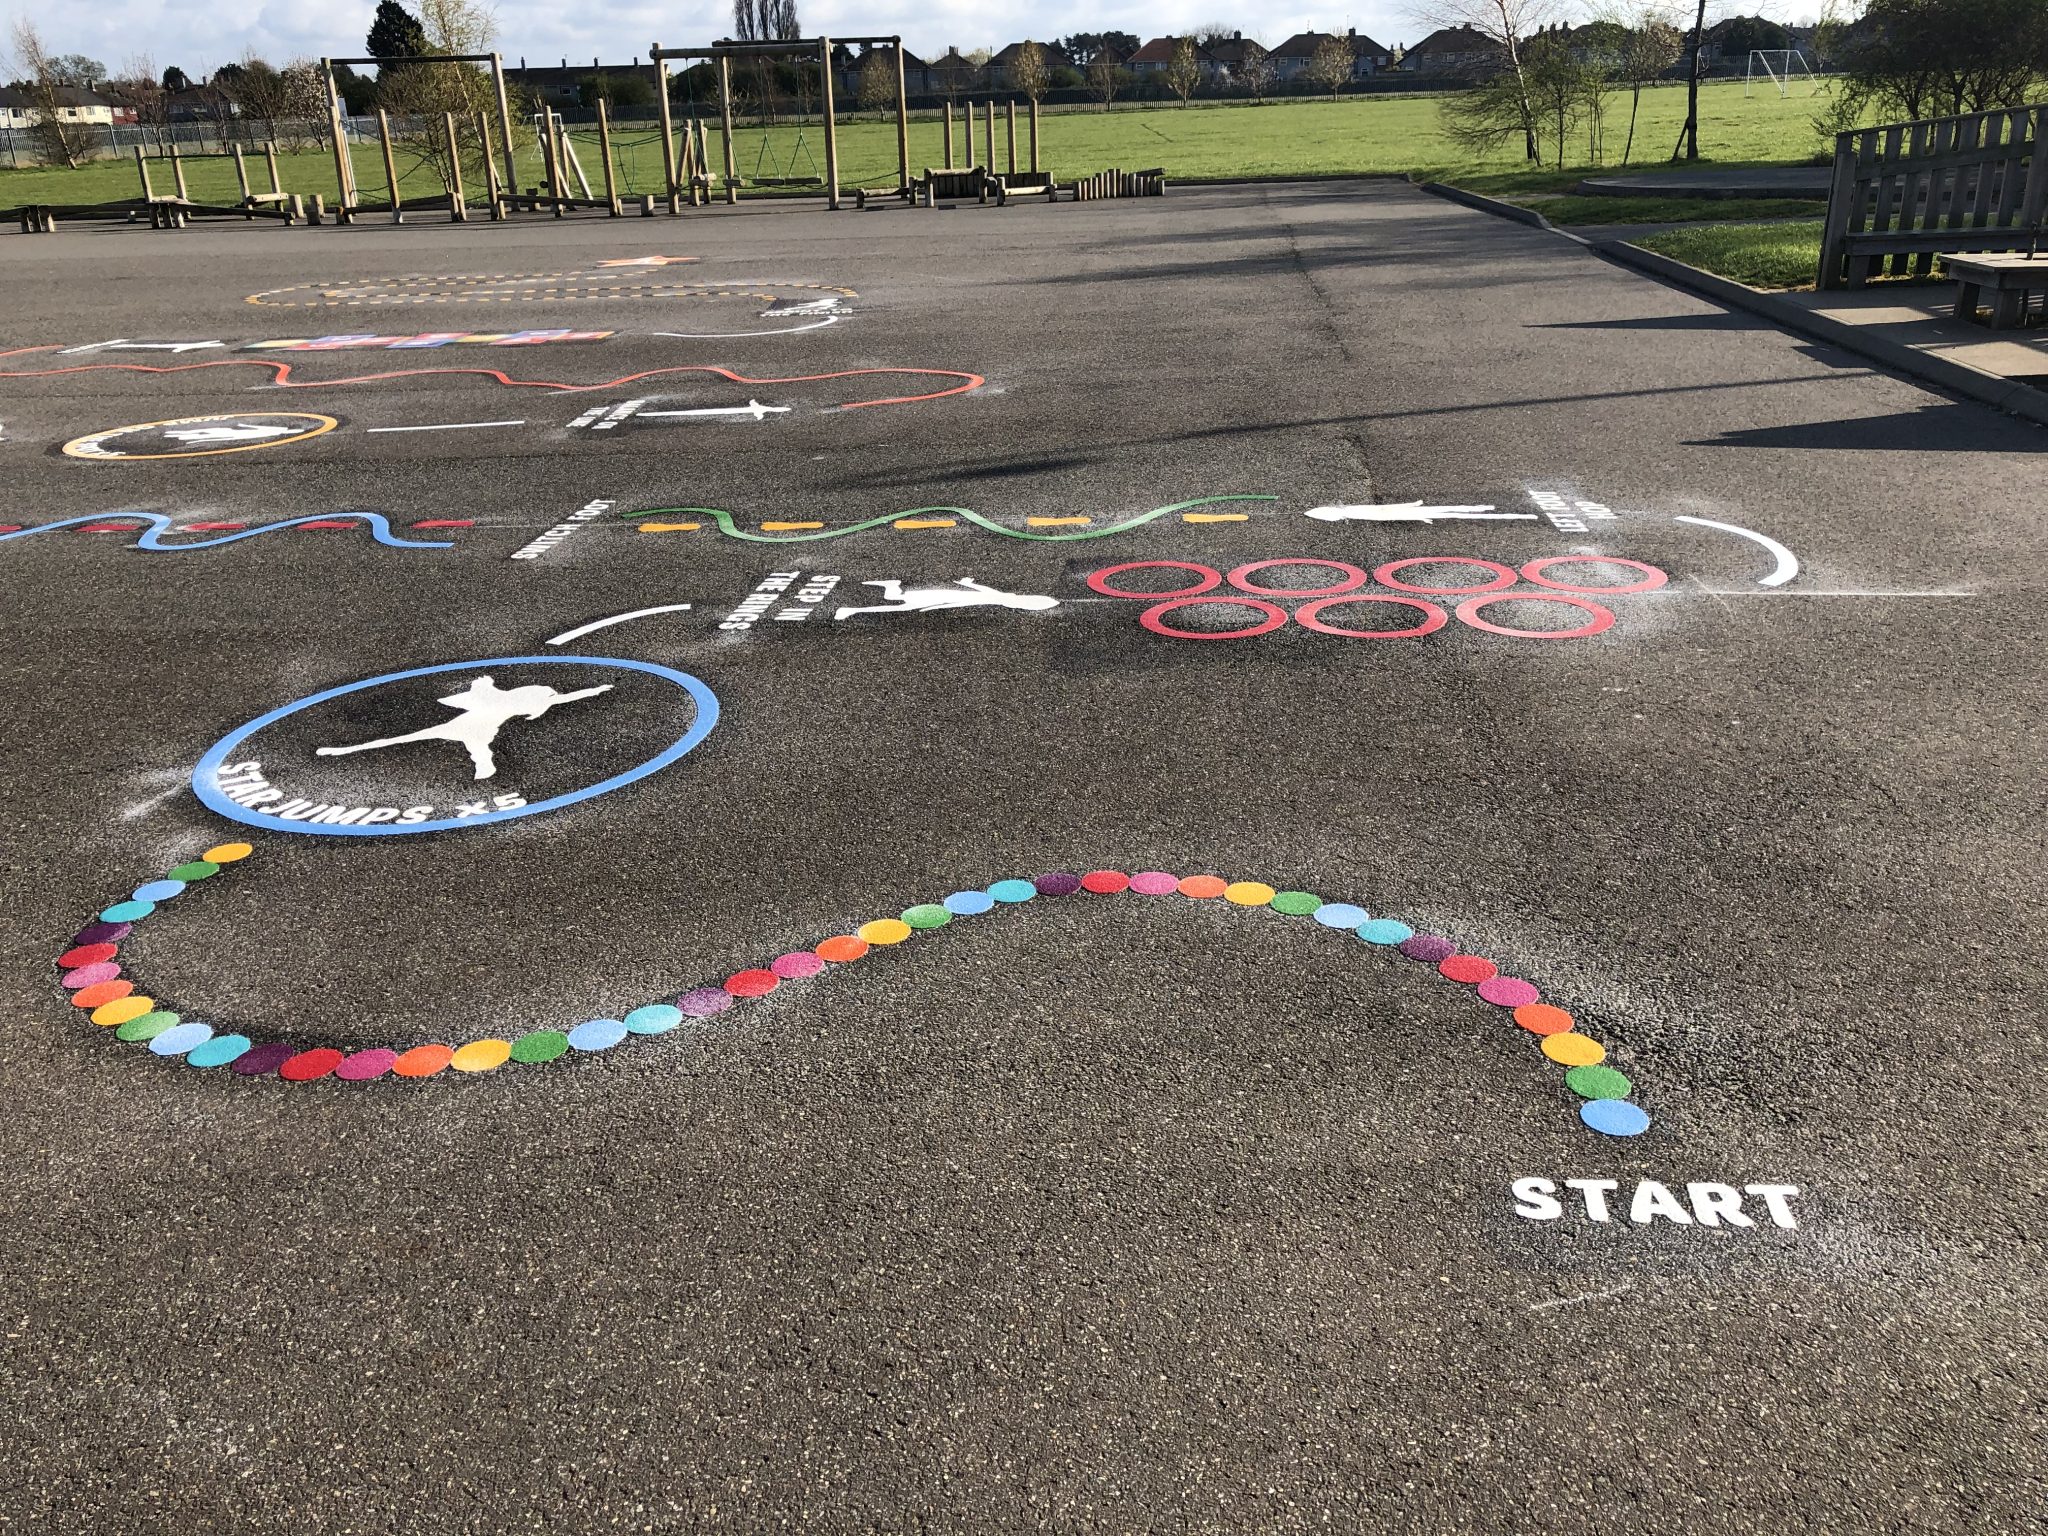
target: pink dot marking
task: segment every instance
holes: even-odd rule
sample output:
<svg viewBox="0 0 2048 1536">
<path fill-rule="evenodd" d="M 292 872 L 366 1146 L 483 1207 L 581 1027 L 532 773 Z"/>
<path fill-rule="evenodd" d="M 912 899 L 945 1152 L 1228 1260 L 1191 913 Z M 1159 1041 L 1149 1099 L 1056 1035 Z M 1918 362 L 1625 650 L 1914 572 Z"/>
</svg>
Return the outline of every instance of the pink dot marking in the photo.
<svg viewBox="0 0 2048 1536">
<path fill-rule="evenodd" d="M 776 976 L 785 979 L 800 979 L 815 975 L 824 969 L 826 962 L 812 951 L 794 951 L 777 956 L 770 963 L 770 968 Z"/>
<path fill-rule="evenodd" d="M 121 967 L 116 963 L 108 961 L 90 964 L 67 972 L 61 977 L 61 985 L 70 990 L 77 990 L 100 982 L 114 980 L 121 975 Z"/>
<path fill-rule="evenodd" d="M 1168 873 L 1156 871 L 1145 871 L 1132 876 L 1128 886 L 1131 891 L 1144 895 L 1163 895 L 1176 893 L 1179 883 L 1178 877 Z"/>
<path fill-rule="evenodd" d="M 1538 1002 L 1541 994 L 1535 986 L 1525 980 L 1504 976 L 1496 976 L 1480 983 L 1477 988 L 1478 995 L 1488 1003 L 1507 1008 L 1517 1008 Z"/>
<path fill-rule="evenodd" d="M 397 1059 L 397 1052 L 386 1048 L 372 1048 L 350 1054 L 335 1068 L 334 1076 L 347 1081 L 369 1081 L 385 1075 Z"/>
</svg>

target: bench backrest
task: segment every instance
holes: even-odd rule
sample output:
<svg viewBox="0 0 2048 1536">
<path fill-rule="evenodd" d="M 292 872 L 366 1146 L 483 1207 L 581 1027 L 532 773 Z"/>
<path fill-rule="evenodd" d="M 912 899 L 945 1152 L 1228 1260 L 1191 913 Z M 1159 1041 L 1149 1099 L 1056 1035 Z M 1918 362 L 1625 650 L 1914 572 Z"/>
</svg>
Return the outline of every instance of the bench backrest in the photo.
<svg viewBox="0 0 2048 1536">
<path fill-rule="evenodd" d="M 1863 129 L 1838 135 L 1817 286 L 1827 289 L 1857 284 L 1878 272 L 1887 257 L 1881 235 L 1920 235 L 1890 255 L 1894 275 L 1906 275 L 1909 264 L 1922 276 L 1932 268 L 1925 236 L 1945 230 L 2039 230 L 2048 202 L 2048 104 Z"/>
</svg>

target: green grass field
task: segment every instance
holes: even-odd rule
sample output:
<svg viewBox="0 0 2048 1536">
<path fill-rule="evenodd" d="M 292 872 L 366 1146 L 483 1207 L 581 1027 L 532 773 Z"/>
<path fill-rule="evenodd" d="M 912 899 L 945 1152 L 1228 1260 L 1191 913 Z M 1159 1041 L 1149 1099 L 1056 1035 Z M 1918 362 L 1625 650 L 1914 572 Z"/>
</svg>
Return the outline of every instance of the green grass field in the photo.
<svg viewBox="0 0 2048 1536">
<path fill-rule="evenodd" d="M 1541 194 L 1517 196 L 1509 200 L 1542 214 L 1555 225 L 1572 226 L 1706 222 L 1722 223 L 1779 218 L 1820 218 L 1825 212 L 1825 202 L 1788 199 L 1720 199 L 1583 196 Z"/>
<path fill-rule="evenodd" d="M 1710 225 L 1649 235 L 1632 242 L 1687 264 L 1762 289 L 1812 288 L 1820 265 L 1821 224 L 1820 220 L 1770 225 Z"/>
<path fill-rule="evenodd" d="M 1479 160 L 1459 152 L 1441 132 L 1437 97 L 1373 96 L 1267 104 L 1147 105 L 1110 111 L 1064 110 L 1043 117 L 1041 164 L 1064 180 L 1111 168 L 1163 167 L 1172 183 L 1251 177 L 1413 173 L 1494 193 L 1562 191 L 1596 167 L 1583 164 L 1531 172 L 1516 149 Z M 1787 164 L 1810 160 L 1822 147 L 1809 122 L 1816 105 L 1801 93 L 1785 100 L 1764 92 L 1745 99 L 1740 83 L 1725 82 L 1702 89 L 1701 151 L 1718 164 Z M 132 157 L 67 169 L 0 170 L 0 208 L 28 203 L 87 204 L 136 197 L 140 187 Z M 794 125 L 736 131 L 733 152 L 742 177 L 823 174 L 822 132 L 815 121 L 800 132 Z M 893 183 L 896 166 L 895 123 L 868 118 L 839 126 L 842 183 L 849 186 Z M 1644 91 L 1632 163 L 1643 168 L 1664 165 L 1684 116 L 1684 90 L 1673 85 Z M 660 132 L 651 125 L 625 125 L 616 134 L 620 190 L 635 193 L 661 189 Z M 312 150 L 279 156 L 285 190 L 336 197 L 331 156 Z M 196 202 L 231 203 L 239 196 L 230 160 L 187 160 L 187 185 Z M 385 199 L 382 157 L 375 145 L 357 145 L 352 152 L 360 195 L 379 204 Z M 936 117 L 920 116 L 911 125 L 912 170 L 942 160 L 942 130 Z M 439 179 L 416 157 L 401 152 L 401 193 L 422 196 L 440 191 Z M 602 172 L 595 132 L 575 131 L 577 153 L 596 190 L 602 191 Z M 1614 168 L 1626 130 L 1627 98 L 1617 97 L 1607 121 L 1608 168 Z M 539 156 L 522 154 L 520 185 L 539 184 Z M 168 165 L 153 170 L 160 196 L 173 189 Z M 1007 165 L 1005 128 L 998 118 L 997 163 Z M 467 166 L 472 198 L 481 191 L 481 166 Z M 1020 120 L 1020 158 L 1028 152 Z"/>
</svg>

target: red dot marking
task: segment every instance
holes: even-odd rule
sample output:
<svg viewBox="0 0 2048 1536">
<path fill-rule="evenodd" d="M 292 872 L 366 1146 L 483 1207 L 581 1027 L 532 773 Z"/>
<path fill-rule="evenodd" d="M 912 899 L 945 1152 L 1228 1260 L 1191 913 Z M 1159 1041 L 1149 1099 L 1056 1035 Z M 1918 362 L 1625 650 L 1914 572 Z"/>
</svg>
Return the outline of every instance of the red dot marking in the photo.
<svg viewBox="0 0 2048 1536">
<path fill-rule="evenodd" d="M 278 1069 L 278 1075 L 288 1081 L 299 1082 L 316 1080 L 326 1076 L 342 1064 L 344 1057 L 341 1051 L 331 1048 L 313 1048 L 299 1053 L 284 1061 Z"/>
<path fill-rule="evenodd" d="M 777 987 L 780 979 L 771 969 L 753 968 L 740 971 L 727 979 L 723 985 L 726 992 L 734 997 L 753 998 L 767 995 Z"/>
<path fill-rule="evenodd" d="M 93 523 L 79 526 L 77 531 L 84 533 L 129 533 L 138 531 L 134 525 L 122 523 Z"/>
<path fill-rule="evenodd" d="M 350 530 L 360 526 L 351 520 L 333 520 L 329 519 L 304 522 L 296 525 L 302 529 L 313 531 Z"/>
<path fill-rule="evenodd" d="M 1081 885 L 1088 892 L 1100 894 L 1113 894 L 1122 892 L 1128 888 L 1131 882 L 1130 877 L 1122 872 L 1108 870 L 1096 870 L 1081 875 Z"/>
<path fill-rule="evenodd" d="M 92 943 L 73 947 L 57 957 L 56 963 L 59 967 L 67 970 L 111 960 L 118 954 L 118 947 L 111 943 Z"/>
<path fill-rule="evenodd" d="M 1478 956 L 1463 954 L 1455 954 L 1439 962 L 1439 973 L 1452 980 L 1470 984 L 1489 980 L 1498 974 L 1498 969 L 1491 961 Z"/>
</svg>

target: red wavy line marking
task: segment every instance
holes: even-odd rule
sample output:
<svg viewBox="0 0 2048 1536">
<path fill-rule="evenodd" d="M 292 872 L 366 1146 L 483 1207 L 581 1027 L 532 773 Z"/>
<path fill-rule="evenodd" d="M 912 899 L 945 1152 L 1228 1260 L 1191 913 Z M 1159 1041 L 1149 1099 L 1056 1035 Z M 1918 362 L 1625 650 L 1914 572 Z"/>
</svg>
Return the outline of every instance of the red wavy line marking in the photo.
<svg viewBox="0 0 2048 1536">
<path fill-rule="evenodd" d="M 484 368 L 412 368 L 330 380 L 291 381 L 292 363 L 277 359 L 221 359 L 181 365 L 148 365 L 121 363 L 98 363 L 43 370 L 0 372 L 0 379 L 38 377 L 107 370 L 162 374 L 211 368 L 253 366 L 271 370 L 276 387 L 293 389 L 347 386 L 415 376 L 482 375 L 510 388 L 538 388 L 565 393 L 605 391 L 659 376 L 683 373 L 710 373 L 742 385 L 778 385 L 877 375 L 911 375 L 954 378 L 965 381 L 950 388 L 930 393 L 844 402 L 836 408 L 842 410 L 934 400 L 971 391 L 986 383 L 983 376 L 960 370 L 885 367 L 848 370 L 818 375 L 752 378 L 714 365 L 680 365 L 655 369 L 589 384 L 511 378 L 499 370 Z M 13 349 L 0 357 L 56 349 L 48 346 Z"/>
</svg>

